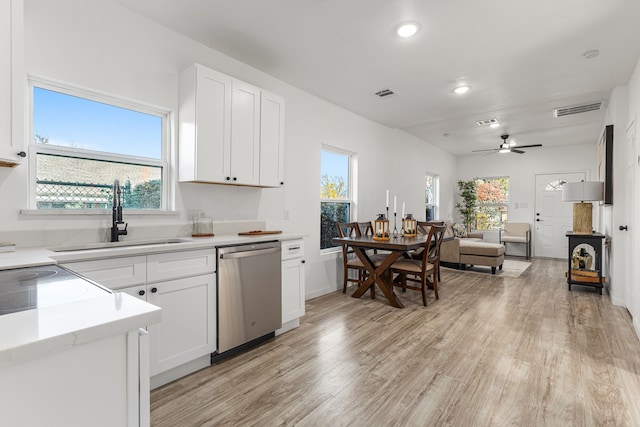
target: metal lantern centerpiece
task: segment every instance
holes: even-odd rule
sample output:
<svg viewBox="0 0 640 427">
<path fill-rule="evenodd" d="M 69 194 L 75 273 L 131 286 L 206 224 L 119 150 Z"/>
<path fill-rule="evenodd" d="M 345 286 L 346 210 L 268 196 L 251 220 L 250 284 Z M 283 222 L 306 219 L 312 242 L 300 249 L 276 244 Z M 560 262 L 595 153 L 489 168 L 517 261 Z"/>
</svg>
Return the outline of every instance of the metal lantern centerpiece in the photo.
<svg viewBox="0 0 640 427">
<path fill-rule="evenodd" d="M 374 231 L 372 239 L 380 241 L 386 241 L 390 240 L 389 221 L 384 214 L 379 214 L 377 219 L 374 222 Z"/>
<path fill-rule="evenodd" d="M 405 218 L 402 219 L 403 223 L 402 227 L 403 231 L 403 235 L 406 237 L 413 237 L 417 236 L 417 220 L 413 218 L 413 214 L 407 214 Z"/>
</svg>

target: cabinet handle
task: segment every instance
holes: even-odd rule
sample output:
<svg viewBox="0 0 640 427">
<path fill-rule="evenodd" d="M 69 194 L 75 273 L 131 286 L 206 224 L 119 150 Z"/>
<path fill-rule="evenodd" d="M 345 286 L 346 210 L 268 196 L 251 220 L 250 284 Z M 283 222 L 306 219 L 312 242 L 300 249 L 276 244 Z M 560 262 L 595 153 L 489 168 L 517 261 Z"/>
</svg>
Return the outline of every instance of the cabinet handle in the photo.
<svg viewBox="0 0 640 427">
<path fill-rule="evenodd" d="M 284 182 L 282 181 L 281 180 L 280 185 L 284 185 Z"/>
<path fill-rule="evenodd" d="M 307 262 L 303 259 L 304 260 L 301 260 L 302 265 L 303 264 Z"/>
<path fill-rule="evenodd" d="M 294 246 L 296 247 L 291 247 L 287 249 L 289 250 L 296 250 L 300 249 L 300 246 Z"/>
<path fill-rule="evenodd" d="M 152 293 L 155 293 L 159 290 L 155 287 L 153 287 L 151 290 Z"/>
<path fill-rule="evenodd" d="M 225 179 L 228 181 L 231 179 L 228 175 Z"/>
<path fill-rule="evenodd" d="M 18 156 L 22 158 L 26 157 L 26 153 L 25 151 L 21 151 L 17 153 Z"/>
<path fill-rule="evenodd" d="M 619 230 L 622 231 L 626 231 L 628 230 L 628 226 L 626 225 L 624 226 L 619 226 Z"/>
<path fill-rule="evenodd" d="M 145 295 L 145 291 L 144 290 L 140 290 L 138 293 L 138 295 L 143 296 Z"/>
<path fill-rule="evenodd" d="M 233 181 L 237 181 L 237 177 L 233 177 Z"/>
</svg>

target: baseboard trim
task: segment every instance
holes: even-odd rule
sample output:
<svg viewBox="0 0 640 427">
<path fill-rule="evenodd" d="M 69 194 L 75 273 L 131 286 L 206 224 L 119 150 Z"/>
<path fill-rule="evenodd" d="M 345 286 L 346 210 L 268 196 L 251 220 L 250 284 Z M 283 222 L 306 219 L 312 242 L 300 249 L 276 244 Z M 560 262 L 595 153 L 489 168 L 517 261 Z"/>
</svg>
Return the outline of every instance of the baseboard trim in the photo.
<svg viewBox="0 0 640 427">
<path fill-rule="evenodd" d="M 150 383 L 151 389 L 154 389 L 190 374 L 204 368 L 209 367 L 211 363 L 210 354 L 191 361 L 172 369 L 156 375 L 150 378 Z"/>
</svg>

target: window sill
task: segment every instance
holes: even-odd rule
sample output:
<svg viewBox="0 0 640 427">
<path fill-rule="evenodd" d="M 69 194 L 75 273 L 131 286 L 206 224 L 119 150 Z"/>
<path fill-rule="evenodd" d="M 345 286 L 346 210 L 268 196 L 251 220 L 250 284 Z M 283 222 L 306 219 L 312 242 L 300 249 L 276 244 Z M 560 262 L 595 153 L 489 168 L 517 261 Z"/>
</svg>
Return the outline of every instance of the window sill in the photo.
<svg viewBox="0 0 640 427">
<path fill-rule="evenodd" d="M 322 249 L 320 250 L 320 254 L 321 256 L 325 255 L 340 254 L 342 250 L 343 249 L 339 246 L 337 247 L 328 248 Z"/>
<path fill-rule="evenodd" d="M 20 212 L 20 216 L 111 216 L 112 213 L 111 209 L 84 210 L 70 210 L 54 209 L 42 210 L 22 209 Z M 179 211 L 161 211 L 139 210 L 124 210 L 123 213 L 124 217 L 131 216 L 154 216 L 175 217 L 179 216 Z"/>
</svg>

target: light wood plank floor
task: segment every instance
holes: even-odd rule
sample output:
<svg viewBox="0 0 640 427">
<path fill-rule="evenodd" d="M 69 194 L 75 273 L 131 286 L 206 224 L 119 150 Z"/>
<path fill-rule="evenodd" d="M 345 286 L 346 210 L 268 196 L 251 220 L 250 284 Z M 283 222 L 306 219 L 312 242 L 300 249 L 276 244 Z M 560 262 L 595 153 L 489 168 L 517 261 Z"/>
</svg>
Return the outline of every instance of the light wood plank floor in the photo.
<svg viewBox="0 0 640 427">
<path fill-rule="evenodd" d="M 439 301 L 430 294 L 427 307 L 422 307 L 420 293 L 412 291 L 399 295 L 406 308 L 391 308 L 382 295 L 371 301 L 368 294 L 357 300 L 337 292 L 307 302 L 307 313 L 298 328 L 252 350 L 152 391 L 152 426 L 159 426 L 376 426 L 640 426 L 640 343 L 634 332 L 628 310 L 613 306 L 607 296 L 601 296 L 589 288 L 576 288 L 568 293 L 564 276 L 566 262 L 534 259 L 531 267 L 517 280 L 443 269 Z"/>
</svg>

